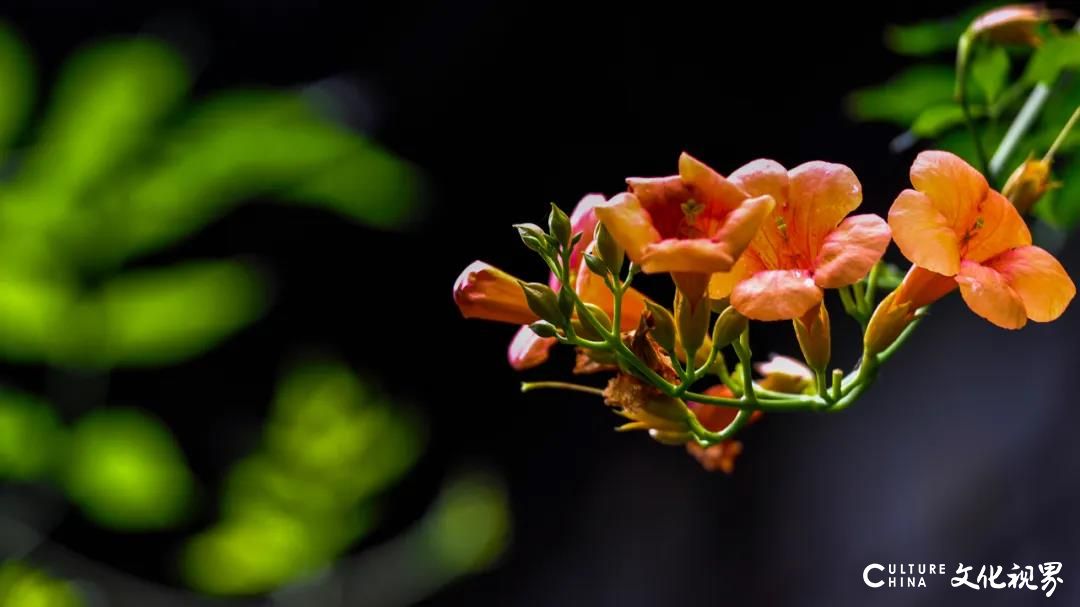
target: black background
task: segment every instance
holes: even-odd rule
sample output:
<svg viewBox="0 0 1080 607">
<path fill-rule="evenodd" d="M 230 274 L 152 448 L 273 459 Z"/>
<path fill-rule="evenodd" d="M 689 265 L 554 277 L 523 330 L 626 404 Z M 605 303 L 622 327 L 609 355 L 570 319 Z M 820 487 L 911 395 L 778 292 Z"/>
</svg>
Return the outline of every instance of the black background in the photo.
<svg viewBox="0 0 1080 607">
<path fill-rule="evenodd" d="M 947 580 L 935 576 L 926 590 L 868 590 L 860 579 L 869 562 L 1011 564 L 1063 560 L 1065 583 L 1052 598 L 1069 605 L 1080 598 L 1080 579 L 1072 573 L 1080 543 L 1076 398 L 1077 312 L 1071 308 L 1059 322 L 1010 334 L 977 319 L 955 297 L 940 305 L 863 401 L 842 415 L 770 416 L 749 430 L 735 476 L 709 475 L 679 449 L 660 447 L 643 436 L 610 433 L 617 421 L 595 398 L 549 393 L 521 395 L 503 352 L 515 328 L 461 319 L 449 295 L 462 267 L 478 257 L 519 275 L 541 279 L 543 268 L 518 242 L 511 223 L 542 220 L 549 200 L 569 209 L 586 192 L 618 192 L 625 176 L 674 173 L 678 153 L 685 149 L 725 173 L 756 157 L 771 157 L 790 167 L 813 158 L 846 163 L 865 186 L 862 211 L 883 214 L 906 181 L 912 155 L 890 155 L 891 126 L 854 124 L 843 115 L 843 97 L 851 89 L 884 80 L 905 64 L 880 42 L 884 25 L 954 12 L 946 3 L 711 3 L 705 6 L 665 2 L 643 8 L 554 2 L 379 3 L 354 6 L 292 1 L 230 2 L 204 6 L 80 5 L 50 0 L 9 5 L 8 17 L 32 45 L 47 83 L 65 55 L 100 36 L 145 32 L 163 35 L 187 51 L 199 69 L 195 94 L 238 85 L 294 86 L 344 74 L 361 92 L 350 112 L 356 124 L 424 172 L 429 214 L 410 234 L 378 233 L 313 210 L 264 205 L 243 208 L 185 243 L 140 263 L 151 265 L 191 256 L 254 257 L 275 278 L 275 303 L 265 319 L 202 357 L 171 369 L 115 372 L 109 383 L 108 401 L 147 407 L 169 422 L 205 486 L 205 508 L 178 533 L 115 537 L 72 515 L 53 534 L 58 544 L 162 584 L 176 583 L 172 554 L 184 534 L 213 519 L 213 488 L 230 462 L 254 447 L 278 372 L 294 357 L 311 350 L 338 353 L 400 400 L 425 410 L 433 433 L 428 455 L 415 474 L 389 495 L 389 520 L 362 547 L 389 537 L 420 515 L 446 473 L 462 463 L 483 463 L 507 478 L 515 520 L 513 543 L 499 568 L 441 591 L 430 604 L 653 605 L 682 603 L 783 605 L 1042 604 L 1042 592 L 947 590 Z M 789 327 L 781 322 L 755 331 L 755 352 L 796 352 Z M 858 353 L 854 324 L 834 313 L 835 361 L 853 363 Z M 571 358 L 565 351 L 525 378 L 564 378 Z M 31 368 L 12 368 L 23 388 L 44 390 L 52 376 Z M 1061 252 L 1066 268 L 1078 268 L 1076 245 Z M 648 280 L 645 289 L 663 294 L 662 281 Z M 78 392 L 80 376 L 64 378 Z"/>
</svg>

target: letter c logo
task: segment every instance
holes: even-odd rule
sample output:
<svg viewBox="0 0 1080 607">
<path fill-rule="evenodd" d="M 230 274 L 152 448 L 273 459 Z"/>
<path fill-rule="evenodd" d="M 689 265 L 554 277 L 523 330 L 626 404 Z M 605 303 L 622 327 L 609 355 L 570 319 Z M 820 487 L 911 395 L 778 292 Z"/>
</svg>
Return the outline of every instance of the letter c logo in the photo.
<svg viewBox="0 0 1080 607">
<path fill-rule="evenodd" d="M 884 585 L 884 581 L 871 582 L 869 575 L 871 570 L 883 571 L 884 567 L 879 564 L 873 563 L 864 568 L 863 575 L 863 580 L 866 585 L 872 588 L 876 588 Z"/>
</svg>

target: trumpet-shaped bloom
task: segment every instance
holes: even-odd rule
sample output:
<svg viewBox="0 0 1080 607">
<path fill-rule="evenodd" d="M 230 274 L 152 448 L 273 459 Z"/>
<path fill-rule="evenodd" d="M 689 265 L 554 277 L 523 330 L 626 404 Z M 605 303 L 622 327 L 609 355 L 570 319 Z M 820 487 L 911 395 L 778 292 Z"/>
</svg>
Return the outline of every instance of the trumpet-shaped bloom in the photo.
<svg viewBox="0 0 1080 607">
<path fill-rule="evenodd" d="M 844 165 L 816 161 L 803 164 L 789 171 L 775 161 L 762 159 L 751 162 L 730 175 L 729 181 L 752 196 L 768 196 L 776 201 L 775 208 L 731 272 L 714 274 L 709 285 L 710 298 L 730 297 L 731 305 L 748 318 L 767 321 L 801 318 L 823 300 L 823 289 L 848 286 L 863 278 L 883 254 L 890 240 L 889 226 L 880 218 L 870 214 L 847 217 L 862 201 L 861 185 L 853 172 Z"/>
<path fill-rule="evenodd" d="M 1014 44 L 1032 46 L 1039 46 L 1042 40 L 1037 30 L 1037 26 L 1050 20 L 1055 14 L 1040 4 L 1014 4 L 996 8 L 981 15 L 973 21 L 969 28 L 970 34 L 976 37 L 983 37 L 1000 44 Z"/>
<path fill-rule="evenodd" d="M 596 214 L 630 258 L 646 273 L 707 274 L 729 270 L 751 241 L 773 206 L 773 199 L 767 195 L 750 196 L 736 185 L 693 157 L 683 153 L 679 158 L 679 175 L 655 178 L 631 178 L 627 180 L 629 190 L 596 207 Z"/>
<path fill-rule="evenodd" d="M 920 154 L 911 168 L 911 181 L 915 189 L 903 190 L 889 211 L 889 222 L 897 245 L 906 257 L 930 275 L 921 272 L 907 277 L 916 285 L 899 288 L 901 295 L 889 303 L 894 307 L 905 304 L 904 300 L 918 298 L 921 306 L 929 303 L 926 292 L 940 297 L 957 285 L 965 302 L 976 314 L 1003 328 L 1018 329 L 1028 321 L 1047 322 L 1060 316 L 1075 295 L 1075 286 L 1059 262 L 1045 250 L 1032 245 L 1031 234 L 1018 212 L 1006 198 L 990 188 L 982 175 L 959 157 L 944 151 L 928 151 Z"/>
<path fill-rule="evenodd" d="M 475 318 L 523 325 L 512 340 L 508 350 L 508 359 L 513 369 L 522 370 L 539 365 L 547 360 L 550 348 L 556 343 L 557 339 L 540 337 L 527 326 L 539 319 L 529 308 L 517 278 L 482 261 L 476 261 L 469 265 L 455 282 L 454 299 L 465 318 Z M 598 222 L 594 208 L 605 200 L 601 195 L 588 195 L 581 200 L 571 215 L 572 231 L 584 234 L 571 253 L 572 278 L 576 291 L 583 301 L 599 306 L 610 316 L 614 313 L 613 296 L 601 280 L 588 269 L 584 261 L 584 253 L 593 247 L 594 230 Z M 623 297 L 620 325 L 621 330 L 629 330 L 634 328 L 645 309 L 645 297 L 639 292 L 630 288 Z M 557 291 L 561 284 L 552 274 L 548 280 L 551 287 Z"/>
</svg>

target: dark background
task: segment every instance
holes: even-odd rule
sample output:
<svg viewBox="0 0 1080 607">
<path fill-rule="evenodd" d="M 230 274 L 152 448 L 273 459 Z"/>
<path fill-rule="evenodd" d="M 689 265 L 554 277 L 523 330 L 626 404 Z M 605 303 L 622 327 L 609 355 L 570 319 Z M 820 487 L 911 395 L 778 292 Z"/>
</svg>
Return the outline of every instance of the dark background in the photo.
<svg viewBox="0 0 1080 607">
<path fill-rule="evenodd" d="M 203 7 L 43 2 L 9 4 L 6 14 L 34 49 L 46 83 L 68 53 L 101 36 L 140 32 L 156 33 L 181 46 L 200 68 L 196 93 L 240 85 L 292 86 L 344 74 L 358 87 L 348 113 L 357 125 L 426 175 L 429 213 L 410 234 L 378 233 L 313 210 L 263 205 L 243 209 L 147 264 L 192 256 L 253 256 L 276 278 L 276 299 L 267 317 L 210 353 L 173 369 L 116 372 L 109 385 L 110 401 L 150 407 L 175 430 L 191 463 L 211 492 L 229 463 L 255 445 L 276 375 L 294 356 L 310 349 L 334 352 L 428 415 L 433 442 L 420 468 L 388 497 L 390 518 L 363 546 L 388 538 L 420 515 L 453 464 L 483 462 L 507 478 L 515 521 L 513 543 L 498 568 L 441 591 L 430 605 L 663 605 L 680 603 L 786 605 L 1043 604 L 1041 591 L 949 590 L 941 577 L 928 578 L 929 589 L 869 590 L 860 577 L 869 562 L 1003 565 L 1064 561 L 1064 581 L 1051 600 L 1061 605 L 1080 602 L 1080 578 L 1073 573 L 1080 547 L 1076 381 L 1079 314 L 1071 308 L 1059 322 L 1010 334 L 976 318 L 954 297 L 938 307 L 864 400 L 841 415 L 770 416 L 748 431 L 734 477 L 706 473 L 680 450 L 609 430 L 618 422 L 595 398 L 554 393 L 520 394 L 503 352 L 515 328 L 461 319 L 449 296 L 454 277 L 479 257 L 521 276 L 542 278 L 542 266 L 517 242 L 511 223 L 542 220 L 549 200 L 569 210 L 583 193 L 619 191 L 623 176 L 674 173 L 678 153 L 685 149 L 725 173 L 756 157 L 771 157 L 790 167 L 814 158 L 849 164 L 864 183 L 864 210 L 883 214 L 902 186 L 913 155 L 890 155 L 891 126 L 853 124 L 843 113 L 843 96 L 852 89 L 883 80 L 905 64 L 880 43 L 884 25 L 948 14 L 963 6 L 937 2 L 884 3 L 853 8 L 837 3 L 712 3 L 709 7 L 667 2 L 644 8 L 552 2 L 359 3 L 355 6 L 293 1 L 229 2 Z M 53 540 L 81 554 L 159 583 L 177 583 L 170 563 L 179 538 L 215 516 L 209 509 L 175 534 L 113 536 L 74 516 L 54 531 Z M 787 324 L 755 330 L 755 353 L 797 351 Z M 858 346 L 854 323 L 834 312 L 835 361 L 855 362 Z M 565 378 L 570 357 L 563 352 L 525 378 Z M 11 370 L 26 388 L 40 388 L 50 380 L 31 369 Z M 1080 254 L 1071 242 L 1060 256 L 1075 277 Z M 645 288 L 663 294 L 664 284 L 652 279 Z"/>
</svg>

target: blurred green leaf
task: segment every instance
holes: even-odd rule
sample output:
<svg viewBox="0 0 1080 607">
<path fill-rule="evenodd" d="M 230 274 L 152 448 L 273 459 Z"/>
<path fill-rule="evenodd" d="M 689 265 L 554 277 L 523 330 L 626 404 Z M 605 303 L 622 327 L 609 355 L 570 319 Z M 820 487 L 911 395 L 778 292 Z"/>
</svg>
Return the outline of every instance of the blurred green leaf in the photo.
<svg viewBox="0 0 1080 607">
<path fill-rule="evenodd" d="M 0 387 L 0 478 L 22 481 L 42 480 L 52 473 L 54 465 L 63 455 L 64 445 L 64 430 L 55 411 L 44 403 L 28 395 Z"/>
<path fill-rule="evenodd" d="M 126 254 L 148 251 L 173 241 L 202 226 L 243 200 L 266 194 L 292 201 L 325 207 L 359 221 L 382 227 L 396 227 L 412 218 L 416 210 L 415 171 L 371 143 L 319 117 L 299 94 L 264 91 L 224 93 L 198 106 L 190 116 L 165 135 L 165 145 L 127 185 L 108 199 L 110 240 L 124 246 Z"/>
<path fill-rule="evenodd" d="M 910 68 L 883 84 L 857 90 L 849 95 L 847 105 L 849 113 L 856 119 L 862 121 L 888 121 L 907 127 L 926 109 L 935 106 L 947 104 L 953 100 L 954 75 L 952 67 L 932 65 L 921 65 Z"/>
<path fill-rule="evenodd" d="M 910 128 L 913 133 L 924 138 L 933 138 L 956 126 L 964 124 L 964 116 L 961 107 L 955 103 L 930 107 L 923 111 L 916 119 Z"/>
<path fill-rule="evenodd" d="M 18 561 L 6 561 L 0 565 L 0 607 L 82 607 L 86 604 L 81 595 L 73 585 L 66 581 L 52 576 L 45 572 Z"/>
<path fill-rule="evenodd" d="M 104 409 L 90 413 L 78 420 L 71 431 L 70 446 L 64 478 L 64 485 L 71 500 L 80 506 L 85 514 L 99 524 L 113 529 L 134 531 L 165 528 L 180 521 L 187 513 L 193 490 L 193 479 L 180 450 L 167 428 L 158 421 L 135 409 Z"/>
<path fill-rule="evenodd" d="M 160 364 L 176 361 L 204 351 L 258 317 L 264 309 L 265 295 L 261 280 L 247 267 L 233 262 L 207 261 L 185 263 L 171 268 L 128 272 L 106 283 L 95 301 L 100 309 L 93 309 L 84 316 L 84 322 L 103 331 L 104 351 L 98 354 L 112 364 L 135 365 Z"/>
<path fill-rule="evenodd" d="M 118 168 L 147 142 L 154 128 L 166 114 L 175 109 L 188 88 L 188 76 L 182 61 L 173 51 L 161 43 L 148 39 L 128 39 L 101 43 L 74 56 L 64 68 L 53 91 L 52 103 L 41 127 L 39 141 L 31 150 L 19 178 L 23 187 L 40 192 L 41 202 L 63 207 L 71 204 L 111 170 Z"/>
<path fill-rule="evenodd" d="M 0 336 L 0 352 L 6 359 L 24 361 L 57 360 L 66 348 L 68 338 L 81 329 L 70 323 L 70 314 L 75 296 L 73 288 L 66 282 L 48 279 L 2 268 L 0 272 Z"/>
<path fill-rule="evenodd" d="M 1055 179 L 1061 183 L 1061 187 L 1050 191 L 1033 207 L 1033 213 L 1038 217 L 1054 227 L 1066 231 L 1071 231 L 1080 225 L 1080 159 L 1074 156 L 1063 162 L 1055 163 Z"/>
<path fill-rule="evenodd" d="M 504 550 L 508 542 L 511 523 L 507 497 L 504 488 L 493 478 L 484 474 L 472 473 L 453 479 L 444 489 L 434 507 L 434 511 L 425 518 L 425 536 L 438 564 L 453 575 L 457 575 L 482 570 L 491 564 Z"/>
<path fill-rule="evenodd" d="M 17 35 L 4 24 L 0 22 L 0 93 L 0 149 L 0 161 L 3 161 L 11 143 L 22 129 L 31 109 L 33 98 L 34 78 L 29 53 Z"/>
<path fill-rule="evenodd" d="M 971 65 L 970 70 L 971 77 L 981 93 L 984 100 L 988 103 L 993 103 L 1006 85 L 1010 67 L 1010 62 L 1007 51 L 998 45 L 984 49 L 978 53 Z"/>
<path fill-rule="evenodd" d="M 1040 82 L 1050 84 L 1054 82 L 1062 71 L 1080 68 L 1080 33 L 1070 32 L 1061 35 L 1048 38 L 1035 52 L 1027 65 L 1023 78 L 1027 83 L 1034 84 Z"/>
<path fill-rule="evenodd" d="M 896 54 L 914 56 L 924 56 L 955 51 L 959 38 L 974 18 L 986 10 L 989 4 L 980 3 L 953 17 L 927 20 L 912 24 L 890 26 L 885 33 L 885 44 Z"/>
</svg>

